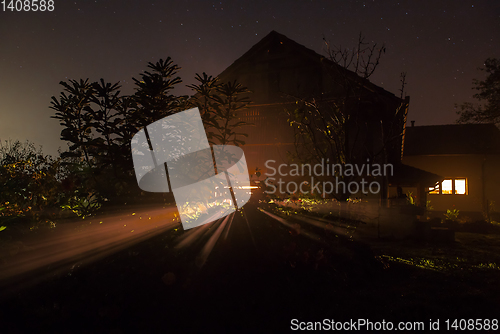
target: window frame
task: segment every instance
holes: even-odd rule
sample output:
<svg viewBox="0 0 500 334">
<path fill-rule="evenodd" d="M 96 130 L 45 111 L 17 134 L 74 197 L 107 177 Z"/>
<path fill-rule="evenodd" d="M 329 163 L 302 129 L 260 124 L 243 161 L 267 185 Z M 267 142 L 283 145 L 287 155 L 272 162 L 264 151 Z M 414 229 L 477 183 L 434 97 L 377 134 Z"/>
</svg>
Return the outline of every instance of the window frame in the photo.
<svg viewBox="0 0 500 334">
<path fill-rule="evenodd" d="M 436 187 L 435 188 L 431 188 L 429 187 L 427 191 L 429 195 L 444 195 L 448 196 L 451 195 L 466 196 L 469 194 L 468 191 L 468 179 L 465 177 L 448 177 L 437 183 Z M 456 193 L 456 180 L 465 180 L 465 192 L 464 194 L 460 194 Z M 452 188 L 450 194 L 443 194 L 442 191 L 442 185 L 444 181 L 449 181 L 447 180 L 451 181 Z M 433 192 L 438 189 L 438 193 Z"/>
</svg>

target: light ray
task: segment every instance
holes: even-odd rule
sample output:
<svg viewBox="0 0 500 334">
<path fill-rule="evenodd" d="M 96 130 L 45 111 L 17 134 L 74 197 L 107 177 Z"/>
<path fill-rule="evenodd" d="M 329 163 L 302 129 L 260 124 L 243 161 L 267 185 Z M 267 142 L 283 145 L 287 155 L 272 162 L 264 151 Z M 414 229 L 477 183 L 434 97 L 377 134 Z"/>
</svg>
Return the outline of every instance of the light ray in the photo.
<svg viewBox="0 0 500 334">
<path fill-rule="evenodd" d="M 20 252 L 5 259 L 0 266 L 0 285 L 17 285 L 21 282 L 28 284 L 34 283 L 39 279 L 56 274 L 62 270 L 66 270 L 76 263 L 83 262 L 88 263 L 138 243 L 173 228 L 180 227 L 176 207 L 157 209 L 143 209 L 132 214 L 125 214 L 105 216 L 98 219 L 61 224 L 52 231 L 41 236 L 36 236 L 23 239 L 21 243 L 26 247 Z"/>
<path fill-rule="evenodd" d="M 230 215 L 225 217 L 225 218 L 222 222 L 217 228 L 208 241 L 204 246 L 201 251 L 198 257 L 196 262 L 198 266 L 198 267 L 202 267 L 206 262 L 215 245 L 219 239 L 230 217 L 234 215 L 234 212 Z"/>
<path fill-rule="evenodd" d="M 270 217 L 279 222 L 288 228 L 295 231 L 297 230 L 295 226 L 286 220 L 265 210 L 261 208 L 259 208 L 259 210 Z M 323 242 L 320 237 L 316 234 L 312 232 L 302 229 L 300 229 L 300 235 L 302 235 L 315 241 L 323 243 Z"/>
</svg>

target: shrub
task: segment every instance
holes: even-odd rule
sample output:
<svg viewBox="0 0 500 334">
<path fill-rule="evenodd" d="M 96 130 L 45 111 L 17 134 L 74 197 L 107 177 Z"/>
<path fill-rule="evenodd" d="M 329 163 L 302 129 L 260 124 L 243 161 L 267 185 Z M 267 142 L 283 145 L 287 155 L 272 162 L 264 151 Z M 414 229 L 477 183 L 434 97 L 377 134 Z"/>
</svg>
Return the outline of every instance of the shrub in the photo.
<svg viewBox="0 0 500 334">
<path fill-rule="evenodd" d="M 0 187 L 2 190 L 0 194 L 0 204 L 3 208 L 0 212 L 0 217 L 6 217 L 27 216 L 36 217 L 45 211 L 51 208 L 58 208 L 62 196 L 61 181 L 60 183 L 61 169 L 60 160 L 55 159 L 42 153 L 41 148 L 37 149 L 33 143 L 29 142 L 22 143 L 18 141 L 6 141 L 0 144 Z"/>
<path fill-rule="evenodd" d="M 459 210 L 457 209 L 448 209 L 446 213 L 443 215 L 449 220 L 457 220 L 459 215 Z"/>
</svg>

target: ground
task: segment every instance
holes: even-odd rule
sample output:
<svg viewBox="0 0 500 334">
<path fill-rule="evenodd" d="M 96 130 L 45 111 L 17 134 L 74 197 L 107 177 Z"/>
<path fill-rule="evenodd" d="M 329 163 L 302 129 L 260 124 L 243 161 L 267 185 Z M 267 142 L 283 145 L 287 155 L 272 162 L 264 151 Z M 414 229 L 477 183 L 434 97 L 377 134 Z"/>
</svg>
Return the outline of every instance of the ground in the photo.
<svg viewBox="0 0 500 334">
<path fill-rule="evenodd" d="M 428 330 L 430 320 L 439 320 L 442 330 L 446 319 L 493 319 L 500 314 L 500 269 L 500 236 L 495 234 L 456 233 L 456 242 L 449 244 L 432 244 L 410 240 L 389 240 L 357 238 L 364 225 L 353 222 L 343 222 L 329 218 L 325 220 L 284 214 L 271 205 L 248 204 L 228 220 L 186 231 L 179 227 L 170 229 L 91 262 L 81 258 L 72 263 L 65 263 L 62 270 L 52 273 L 49 266 L 37 272 L 43 279 L 17 290 L 5 285 L 0 312 L 0 333 L 234 333 L 278 333 L 290 331 L 292 319 L 307 322 L 331 319 L 342 321 L 365 318 L 370 321 L 423 322 Z"/>
</svg>

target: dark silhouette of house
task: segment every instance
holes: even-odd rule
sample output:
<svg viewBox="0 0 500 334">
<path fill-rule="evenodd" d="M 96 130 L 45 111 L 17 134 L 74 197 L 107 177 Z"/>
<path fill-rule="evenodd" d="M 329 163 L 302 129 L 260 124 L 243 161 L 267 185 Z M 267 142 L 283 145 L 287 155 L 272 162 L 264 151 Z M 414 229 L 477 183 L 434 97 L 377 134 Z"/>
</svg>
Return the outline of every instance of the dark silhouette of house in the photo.
<svg viewBox="0 0 500 334">
<path fill-rule="evenodd" d="M 385 179 L 381 197 L 388 198 L 388 187 L 403 184 L 423 188 L 434 185 L 439 180 L 439 176 L 408 166 L 401 165 L 402 151 L 402 143 L 410 97 L 400 98 L 315 52 L 277 32 L 272 31 L 217 76 L 221 82 L 236 81 L 249 88 L 251 104 L 249 108 L 239 113 L 240 120 L 254 124 L 244 128 L 240 131 L 249 135 L 243 148 L 250 169 L 259 168 L 266 174 L 265 161 L 274 160 L 276 165 L 290 162 L 289 152 L 293 152 L 295 147 L 295 133 L 289 123 L 289 117 L 285 110 L 295 110 L 297 99 L 309 100 L 314 99 L 324 106 L 331 104 L 341 97 L 347 103 L 355 102 L 358 107 L 351 116 L 349 138 L 355 158 L 349 163 L 389 163 L 395 166 L 395 174 Z M 352 97 L 346 93 L 346 87 L 356 87 L 356 95 Z"/>
<path fill-rule="evenodd" d="M 465 216 L 477 218 L 483 213 L 488 214 L 494 204 L 500 205 L 500 130 L 493 124 L 463 124 L 459 125 L 440 125 L 407 127 L 404 141 L 404 152 L 403 163 L 430 172 L 442 175 L 443 179 L 434 187 L 426 189 L 431 206 L 440 214 L 449 209 L 458 209 Z"/>
<path fill-rule="evenodd" d="M 244 129 L 249 135 L 244 148 L 249 167 L 258 167 L 263 169 L 265 161 L 271 159 L 285 162 L 287 158 L 286 151 L 294 151 L 294 134 L 284 109 L 293 109 L 297 99 L 315 99 L 327 103 L 343 93 L 339 80 L 349 80 L 362 86 L 362 96 L 364 107 L 360 109 L 359 121 L 355 125 L 357 129 L 356 134 L 360 140 L 358 150 L 367 153 L 367 157 L 381 151 L 384 144 L 389 146 L 387 160 L 395 163 L 401 160 L 401 138 L 393 134 L 403 132 L 409 99 L 402 99 L 334 63 L 317 53 L 276 32 L 272 31 L 220 74 L 218 78 L 224 82 L 236 80 L 251 90 L 252 106 L 240 114 L 241 119 L 255 125 Z M 383 135 L 396 137 L 387 145 L 388 139 Z M 395 113 L 401 108 L 401 112 Z"/>
</svg>

